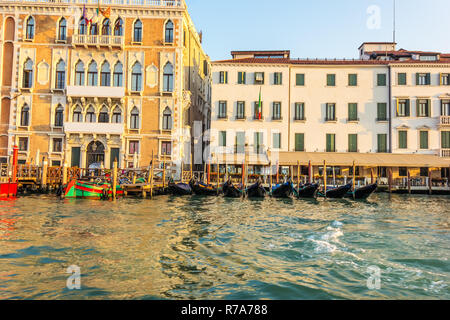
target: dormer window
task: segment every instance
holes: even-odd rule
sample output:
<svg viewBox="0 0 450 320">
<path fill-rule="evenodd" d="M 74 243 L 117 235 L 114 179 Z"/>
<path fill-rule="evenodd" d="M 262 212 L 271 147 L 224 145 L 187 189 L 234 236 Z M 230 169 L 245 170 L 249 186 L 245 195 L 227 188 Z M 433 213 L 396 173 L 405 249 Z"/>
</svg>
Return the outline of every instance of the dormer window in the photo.
<svg viewBox="0 0 450 320">
<path fill-rule="evenodd" d="M 422 61 L 436 61 L 438 60 L 436 55 L 429 55 L 423 56 L 423 55 L 419 57 L 419 60 Z"/>
</svg>

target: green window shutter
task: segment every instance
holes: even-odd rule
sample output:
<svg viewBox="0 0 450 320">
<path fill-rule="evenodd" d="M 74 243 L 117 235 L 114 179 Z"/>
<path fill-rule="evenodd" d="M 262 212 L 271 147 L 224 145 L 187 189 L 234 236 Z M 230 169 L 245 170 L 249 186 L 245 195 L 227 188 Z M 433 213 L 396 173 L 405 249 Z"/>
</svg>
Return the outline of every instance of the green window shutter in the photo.
<svg viewBox="0 0 450 320">
<path fill-rule="evenodd" d="M 405 116 L 409 117 L 410 115 L 410 100 L 408 99 L 407 98 L 406 103 Z"/>
<path fill-rule="evenodd" d="M 348 85 L 351 86 L 357 86 L 357 74 L 350 74 L 348 75 L 349 77 L 349 81 Z"/>
<path fill-rule="evenodd" d="M 398 132 L 399 138 L 399 149 L 407 149 L 407 132 L 405 131 L 400 131 Z"/>
<path fill-rule="evenodd" d="M 385 134 L 378 134 L 377 139 L 378 137 L 378 149 L 377 151 L 382 153 L 387 152 L 387 135 Z"/>
<path fill-rule="evenodd" d="M 428 149 L 428 131 L 420 131 L 420 149 Z"/>
<path fill-rule="evenodd" d="M 295 151 L 298 152 L 303 152 L 304 150 L 304 134 L 302 133 L 296 133 L 295 136 Z"/>
<path fill-rule="evenodd" d="M 431 84 L 431 75 L 432 74 L 428 73 L 426 75 L 426 84 L 429 85 Z"/>
<path fill-rule="evenodd" d="M 305 75 L 303 74 L 296 74 L 296 85 L 299 86 L 304 86 L 305 82 Z"/>
<path fill-rule="evenodd" d="M 225 72 L 225 84 L 229 83 L 228 82 L 228 72 Z"/>
<path fill-rule="evenodd" d="M 333 134 L 327 134 L 326 137 L 326 151 L 329 152 L 334 152 L 335 150 L 335 135 Z"/>
<path fill-rule="evenodd" d="M 377 119 L 383 121 L 387 119 L 387 104 L 385 103 L 378 103 L 377 106 Z"/>
<path fill-rule="evenodd" d="M 444 149 L 450 149 L 450 131 L 442 131 L 441 136 L 441 148 Z"/>
<path fill-rule="evenodd" d="M 377 85 L 380 86 L 386 86 L 386 74 L 378 74 L 377 77 Z"/>
<path fill-rule="evenodd" d="M 281 133 L 273 133 L 273 148 L 276 149 L 280 149 L 281 147 Z"/>
<path fill-rule="evenodd" d="M 357 119 L 357 104 L 355 103 L 349 103 L 348 106 L 348 120 L 352 121 L 356 121 Z"/>
<path fill-rule="evenodd" d="M 244 153 L 245 151 L 245 132 L 237 132 L 236 135 L 236 153 Z"/>
<path fill-rule="evenodd" d="M 348 137 L 348 151 L 351 152 L 357 152 L 357 134 L 349 134 Z"/>
<path fill-rule="evenodd" d="M 219 136 L 219 146 L 221 147 L 225 147 L 226 145 L 226 131 L 220 131 Z"/>
<path fill-rule="evenodd" d="M 335 75 L 333 74 L 328 74 L 327 77 L 327 86 L 335 86 Z"/>
<path fill-rule="evenodd" d="M 419 85 L 419 81 L 420 75 L 419 73 L 416 73 L 416 85 Z"/>
<path fill-rule="evenodd" d="M 431 103 L 431 99 L 427 99 L 427 108 L 426 115 L 427 117 L 431 117 L 431 109 L 432 105 Z"/>
<path fill-rule="evenodd" d="M 80 167 L 80 158 L 81 148 L 79 147 L 72 147 L 71 158 L 71 167 Z M 118 161 L 120 160 L 118 156 Z"/>
<path fill-rule="evenodd" d="M 399 73 L 398 76 L 398 85 L 406 85 L 406 73 Z"/>
</svg>

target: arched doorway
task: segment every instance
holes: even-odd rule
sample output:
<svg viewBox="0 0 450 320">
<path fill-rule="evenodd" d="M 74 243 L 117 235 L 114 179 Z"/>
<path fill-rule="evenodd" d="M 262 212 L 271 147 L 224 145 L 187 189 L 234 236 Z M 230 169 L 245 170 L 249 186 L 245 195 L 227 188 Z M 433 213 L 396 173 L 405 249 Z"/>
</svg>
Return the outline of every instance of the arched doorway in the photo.
<svg viewBox="0 0 450 320">
<path fill-rule="evenodd" d="M 93 168 L 93 169 L 102 167 L 100 165 L 104 165 L 105 155 L 105 148 L 103 144 L 99 141 L 93 141 L 88 145 L 87 150 L 86 157 L 87 161 L 86 166 L 87 164 L 87 168 Z"/>
</svg>

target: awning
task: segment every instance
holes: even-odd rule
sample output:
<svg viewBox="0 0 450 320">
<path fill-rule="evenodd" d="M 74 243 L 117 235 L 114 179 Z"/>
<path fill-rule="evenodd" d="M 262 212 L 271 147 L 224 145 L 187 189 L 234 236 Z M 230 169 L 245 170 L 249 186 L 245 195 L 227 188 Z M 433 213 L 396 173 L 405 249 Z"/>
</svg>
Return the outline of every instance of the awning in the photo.
<svg viewBox="0 0 450 320">
<path fill-rule="evenodd" d="M 450 167 L 450 159 L 443 158 L 433 155 L 411 154 L 398 154 L 376 153 L 319 153 L 297 152 L 281 152 L 277 154 L 275 152 L 272 156 L 272 163 L 276 163 L 278 155 L 278 161 L 280 165 L 297 165 L 298 160 L 301 165 L 307 165 L 310 160 L 313 166 L 323 165 L 325 159 L 328 166 L 352 166 L 354 160 L 357 166 L 378 167 L 426 167 L 439 168 Z"/>
</svg>

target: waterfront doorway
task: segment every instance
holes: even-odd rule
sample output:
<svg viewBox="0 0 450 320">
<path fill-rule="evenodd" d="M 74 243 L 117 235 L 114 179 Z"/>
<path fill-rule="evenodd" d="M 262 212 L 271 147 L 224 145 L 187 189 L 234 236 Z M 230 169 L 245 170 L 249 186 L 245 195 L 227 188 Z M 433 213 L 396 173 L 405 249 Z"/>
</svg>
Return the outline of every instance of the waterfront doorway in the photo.
<svg viewBox="0 0 450 320">
<path fill-rule="evenodd" d="M 93 168 L 91 169 L 101 168 L 102 163 L 104 166 L 105 154 L 105 148 L 103 144 L 99 141 L 93 141 L 88 145 L 87 150 L 86 156 L 87 162 L 87 168 Z"/>
</svg>

